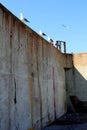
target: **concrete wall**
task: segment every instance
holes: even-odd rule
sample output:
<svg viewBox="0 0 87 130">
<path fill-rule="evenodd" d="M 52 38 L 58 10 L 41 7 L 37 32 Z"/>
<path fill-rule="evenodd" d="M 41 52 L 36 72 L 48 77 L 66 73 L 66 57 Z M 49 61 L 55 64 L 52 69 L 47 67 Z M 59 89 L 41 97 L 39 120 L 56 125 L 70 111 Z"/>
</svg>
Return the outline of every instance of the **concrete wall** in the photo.
<svg viewBox="0 0 87 130">
<path fill-rule="evenodd" d="M 75 82 L 74 80 L 75 84 L 75 89 L 76 87 L 75 92 L 77 96 L 78 96 L 80 100 L 86 100 L 87 102 L 87 53 L 81 53 L 79 54 L 74 54 L 73 58 L 74 66 L 74 72 Z"/>
<path fill-rule="evenodd" d="M 65 70 L 67 70 L 73 67 L 73 55 L 71 54 L 66 53 L 62 53 L 63 61 L 63 65 Z"/>
<path fill-rule="evenodd" d="M 1 5 L 0 6 L 0 130 L 38 130 L 50 123 L 54 120 L 62 115 L 66 112 L 66 99 L 65 78 L 65 73 L 63 65 L 63 57 L 60 51 L 48 43 L 47 41 L 37 34 L 31 29 L 26 26 L 6 9 Z"/>
<path fill-rule="evenodd" d="M 69 96 L 74 95 L 75 95 L 82 101 L 87 101 L 87 59 L 86 61 L 87 57 L 87 53 L 80 53 L 78 54 L 73 54 L 73 67 L 71 69 L 67 69 L 66 72 L 66 85 L 67 99 L 68 103 L 67 101 L 68 110 L 73 109 L 72 107 L 71 109 L 72 106 L 70 102 Z"/>
<path fill-rule="evenodd" d="M 69 95 L 77 95 L 80 99 L 85 100 L 87 100 L 87 80 L 86 82 L 87 78 L 87 59 L 86 61 L 87 57 L 87 53 L 82 53 L 78 54 L 73 54 L 73 66 L 72 68 L 67 70 L 66 72 L 67 86 L 68 91 Z"/>
</svg>

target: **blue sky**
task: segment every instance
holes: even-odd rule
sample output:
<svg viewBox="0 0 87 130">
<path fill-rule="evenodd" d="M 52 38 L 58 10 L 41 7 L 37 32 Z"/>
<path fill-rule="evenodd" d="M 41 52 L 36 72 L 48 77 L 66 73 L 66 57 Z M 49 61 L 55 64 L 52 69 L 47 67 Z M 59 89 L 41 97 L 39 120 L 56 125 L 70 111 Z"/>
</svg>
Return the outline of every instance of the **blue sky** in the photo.
<svg viewBox="0 0 87 130">
<path fill-rule="evenodd" d="M 41 30 L 51 37 L 54 40 L 61 40 L 66 41 L 67 51 L 67 53 L 78 53 L 87 52 L 87 0 L 0 0 L 0 2 L 16 16 L 19 18 L 20 14 L 21 11 L 25 17 L 31 22 L 27 24 L 30 28 L 31 28 L 38 33 L 39 33 L 39 30 Z M 63 24 L 70 27 L 67 29 L 62 26 Z"/>
</svg>

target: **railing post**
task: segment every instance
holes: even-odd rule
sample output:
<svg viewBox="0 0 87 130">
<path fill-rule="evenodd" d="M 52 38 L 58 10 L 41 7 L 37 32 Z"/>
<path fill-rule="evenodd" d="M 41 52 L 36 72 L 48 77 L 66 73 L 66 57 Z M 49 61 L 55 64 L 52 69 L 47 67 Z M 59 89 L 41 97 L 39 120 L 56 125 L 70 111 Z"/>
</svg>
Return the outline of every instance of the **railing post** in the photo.
<svg viewBox="0 0 87 130">
<path fill-rule="evenodd" d="M 66 53 L 66 42 L 64 42 L 64 53 Z"/>
</svg>

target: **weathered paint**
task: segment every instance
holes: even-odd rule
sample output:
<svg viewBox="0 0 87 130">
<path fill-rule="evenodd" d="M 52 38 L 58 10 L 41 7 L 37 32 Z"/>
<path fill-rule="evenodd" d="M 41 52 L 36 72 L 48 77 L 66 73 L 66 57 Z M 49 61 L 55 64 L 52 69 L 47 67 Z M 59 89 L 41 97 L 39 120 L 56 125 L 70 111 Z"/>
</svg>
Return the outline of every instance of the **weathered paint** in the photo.
<svg viewBox="0 0 87 130">
<path fill-rule="evenodd" d="M 63 60 L 63 56 L 61 52 L 50 44 L 44 39 L 31 29 L 19 20 L 10 12 L 1 5 L 0 6 L 0 130 L 38 130 L 50 123 L 62 115 L 66 112 L 66 99 L 65 78 L 64 65 Z"/>
</svg>

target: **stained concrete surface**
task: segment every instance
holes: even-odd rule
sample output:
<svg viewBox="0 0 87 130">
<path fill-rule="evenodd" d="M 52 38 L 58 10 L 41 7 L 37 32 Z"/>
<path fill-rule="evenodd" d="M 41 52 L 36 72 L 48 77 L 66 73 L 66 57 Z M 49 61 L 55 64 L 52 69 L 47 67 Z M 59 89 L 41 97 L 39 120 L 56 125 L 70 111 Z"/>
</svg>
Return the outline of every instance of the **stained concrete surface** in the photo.
<svg viewBox="0 0 87 130">
<path fill-rule="evenodd" d="M 67 114 L 66 114 L 58 119 L 54 122 L 48 126 L 41 130 L 87 130 L 87 113 L 69 113 Z"/>
<path fill-rule="evenodd" d="M 4 7 L 0 4 L 0 130 L 32 130 L 30 129 L 39 130 L 50 122 L 51 123 L 56 118 L 58 118 L 65 113 L 66 113 L 66 97 L 65 76 L 64 65 L 63 61 L 64 59 L 62 53 L 56 48 L 51 44 L 30 28 L 28 27 L 18 19 L 10 12 Z"/>
</svg>

